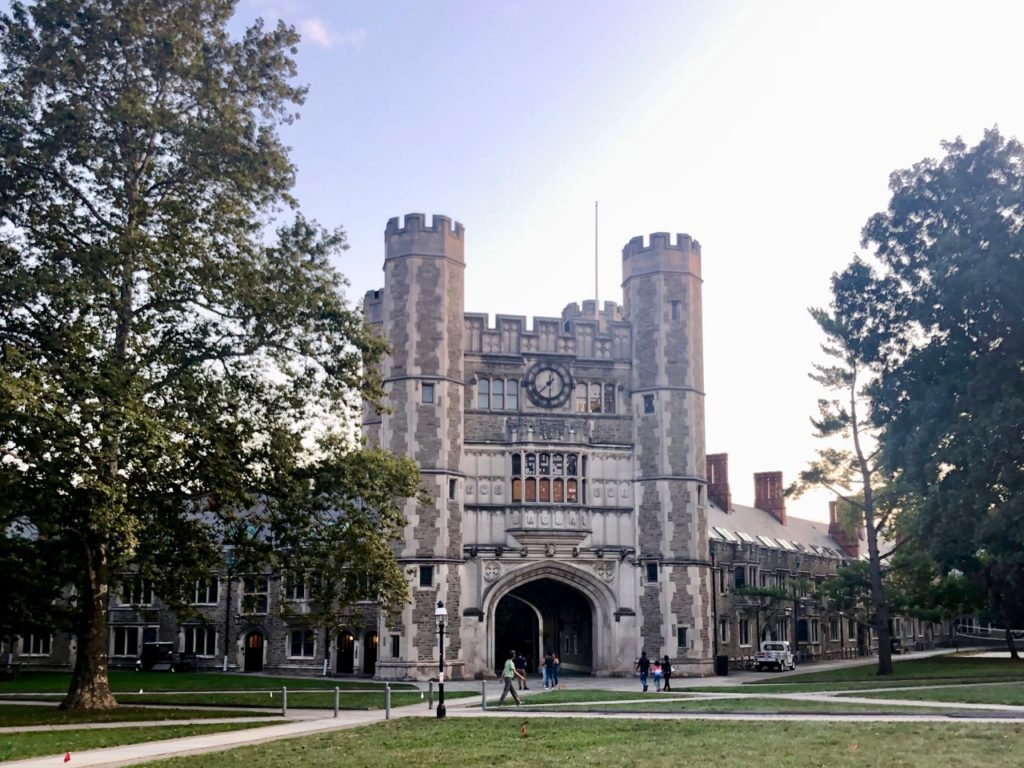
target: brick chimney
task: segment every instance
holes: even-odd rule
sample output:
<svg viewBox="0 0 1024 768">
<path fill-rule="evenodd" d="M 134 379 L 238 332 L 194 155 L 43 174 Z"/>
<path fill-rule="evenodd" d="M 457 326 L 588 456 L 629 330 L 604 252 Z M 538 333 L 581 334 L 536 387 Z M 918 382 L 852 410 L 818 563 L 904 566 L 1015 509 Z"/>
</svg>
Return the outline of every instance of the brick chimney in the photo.
<svg viewBox="0 0 1024 768">
<path fill-rule="evenodd" d="M 723 452 L 718 454 L 710 454 L 706 456 L 707 489 L 708 497 L 719 507 L 727 512 L 732 511 L 732 503 L 728 475 L 728 454 Z"/>
<path fill-rule="evenodd" d="M 836 501 L 829 501 L 829 536 L 842 548 L 846 555 L 853 559 L 859 559 L 860 555 L 860 536 L 855 532 L 849 531 L 843 528 L 838 520 Z"/>
<path fill-rule="evenodd" d="M 785 502 L 783 492 L 783 480 L 782 471 L 754 473 L 755 493 L 755 507 L 770 512 L 782 525 L 786 525 L 786 517 Z"/>
</svg>

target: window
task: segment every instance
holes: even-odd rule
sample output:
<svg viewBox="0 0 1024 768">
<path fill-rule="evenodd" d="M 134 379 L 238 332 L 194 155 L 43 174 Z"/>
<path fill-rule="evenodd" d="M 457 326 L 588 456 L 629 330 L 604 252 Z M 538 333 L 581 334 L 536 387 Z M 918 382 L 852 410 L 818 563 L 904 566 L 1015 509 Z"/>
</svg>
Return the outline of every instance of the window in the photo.
<svg viewBox="0 0 1024 768">
<path fill-rule="evenodd" d="M 391 658 L 400 658 L 400 635 L 390 635 L 390 642 Z"/>
<path fill-rule="evenodd" d="M 755 587 L 757 584 L 757 574 L 758 570 L 756 566 L 747 566 L 747 582 L 751 587 Z"/>
<path fill-rule="evenodd" d="M 654 394 L 644 394 L 643 397 L 643 406 L 645 414 L 652 414 L 655 412 L 654 401 Z"/>
<path fill-rule="evenodd" d="M 736 566 L 734 574 L 734 581 L 736 589 L 742 588 L 746 586 L 746 568 L 743 566 Z"/>
<path fill-rule="evenodd" d="M 688 650 L 687 639 L 687 627 L 677 627 L 677 643 L 678 649 L 684 651 Z"/>
<path fill-rule="evenodd" d="M 788 634 L 789 626 L 789 620 L 780 620 L 777 624 L 777 631 L 778 639 L 782 641 L 787 641 L 789 638 Z"/>
<path fill-rule="evenodd" d="M 723 643 L 728 643 L 730 638 L 729 623 L 728 619 L 722 618 L 719 622 L 719 640 Z"/>
<path fill-rule="evenodd" d="M 518 411 L 519 399 L 519 382 L 514 379 L 495 379 L 479 378 L 477 382 L 477 408 L 482 410 L 501 411 Z"/>
<path fill-rule="evenodd" d="M 112 628 L 112 636 L 113 640 L 111 652 L 111 656 L 126 656 L 135 657 L 139 655 L 139 639 L 140 627 L 134 626 L 116 626 Z"/>
<path fill-rule="evenodd" d="M 422 588 L 428 588 L 433 586 L 433 572 L 434 570 L 432 565 L 421 565 L 419 568 L 419 586 Z"/>
<path fill-rule="evenodd" d="M 511 485 L 513 502 L 522 503 L 562 503 L 575 504 L 580 503 L 578 480 L 576 478 L 578 467 L 585 466 L 585 462 L 581 465 L 577 454 L 569 454 L 544 452 L 536 453 L 531 452 L 522 454 L 513 452 L 511 462 L 512 472 Z"/>
<path fill-rule="evenodd" d="M 50 656 L 52 648 L 52 635 L 48 632 L 34 632 L 23 637 L 22 642 L 22 655 L 33 656 Z"/>
<path fill-rule="evenodd" d="M 456 500 L 457 483 L 455 479 L 448 479 L 448 496 L 449 500 Z"/>
<path fill-rule="evenodd" d="M 213 657 L 216 653 L 216 634 L 213 629 L 198 625 L 192 625 L 183 627 L 183 642 L 182 649 L 184 653 L 200 656 Z"/>
<path fill-rule="evenodd" d="M 218 580 L 215 575 L 205 579 L 200 579 L 196 581 L 194 596 L 194 603 L 198 605 L 212 605 L 218 603 Z"/>
<path fill-rule="evenodd" d="M 136 576 L 128 576 L 123 582 L 121 588 L 121 605 L 150 605 L 153 601 L 153 594 L 151 585 L 149 581 Z"/>
<path fill-rule="evenodd" d="M 243 581 L 243 592 L 242 613 L 247 614 L 266 614 L 269 610 L 269 585 L 267 576 L 246 576 Z"/>
<path fill-rule="evenodd" d="M 578 382 L 575 388 L 575 412 L 580 413 L 603 413 L 614 414 L 616 410 L 615 406 L 616 398 L 616 384 L 598 381 L 596 382 Z"/>
<path fill-rule="evenodd" d="M 648 583 L 658 583 L 658 563 L 646 563 L 646 579 Z"/>
<path fill-rule="evenodd" d="M 677 300 L 670 300 L 671 317 L 672 321 L 680 321 L 682 313 L 681 306 L 681 301 Z"/>
<path fill-rule="evenodd" d="M 290 634 L 290 657 L 297 658 L 313 658 L 315 651 L 315 638 L 313 630 L 293 630 Z"/>
<path fill-rule="evenodd" d="M 744 619 L 739 621 L 739 642 L 741 646 L 750 646 L 749 632 L 750 624 L 750 619 Z"/>
<path fill-rule="evenodd" d="M 718 572 L 718 580 L 719 594 L 725 594 L 726 570 L 723 566 Z"/>
<path fill-rule="evenodd" d="M 288 573 L 285 579 L 285 596 L 288 601 L 305 601 L 309 599 L 310 595 L 310 590 L 306 582 L 305 576 L 300 574 L 294 574 Z"/>
<path fill-rule="evenodd" d="M 421 402 L 424 404 L 433 404 L 435 400 L 434 383 L 423 383 L 421 386 Z"/>
<path fill-rule="evenodd" d="M 829 639 L 833 642 L 838 642 L 840 639 L 840 632 L 839 619 L 836 617 L 829 617 Z"/>
<path fill-rule="evenodd" d="M 857 631 L 856 622 L 854 619 L 847 619 L 847 638 L 852 641 L 856 639 L 857 635 Z"/>
<path fill-rule="evenodd" d="M 810 642 L 815 643 L 820 642 L 820 621 L 816 618 L 812 618 L 810 624 Z"/>
</svg>

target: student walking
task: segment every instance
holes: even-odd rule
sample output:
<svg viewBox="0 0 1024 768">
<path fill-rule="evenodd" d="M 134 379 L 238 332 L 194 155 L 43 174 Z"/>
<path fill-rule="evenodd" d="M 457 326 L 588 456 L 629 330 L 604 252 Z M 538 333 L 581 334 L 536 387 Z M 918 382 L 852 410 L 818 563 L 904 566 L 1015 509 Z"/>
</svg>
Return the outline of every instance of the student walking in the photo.
<svg viewBox="0 0 1024 768">
<path fill-rule="evenodd" d="M 664 683 L 663 691 L 667 692 L 670 691 L 670 682 L 672 675 L 672 663 L 667 653 L 664 657 L 662 664 L 662 675 Z"/>
<path fill-rule="evenodd" d="M 650 668 L 650 661 L 646 654 L 646 650 L 643 650 L 636 664 L 636 668 L 640 674 L 640 680 L 643 692 L 647 692 L 648 688 L 648 676 Z"/>
<path fill-rule="evenodd" d="M 498 702 L 499 707 L 503 703 L 507 695 L 511 693 L 513 699 L 517 705 L 521 705 L 522 703 L 514 686 L 513 682 L 517 677 L 521 678 L 522 676 L 515 667 L 515 662 L 516 654 L 514 650 L 510 650 L 506 661 L 504 665 L 502 677 L 504 684 L 503 691 Z"/>
<path fill-rule="evenodd" d="M 526 674 L 527 659 L 520 653 L 514 658 L 514 663 L 518 678 L 518 686 L 520 690 L 527 690 L 528 688 Z"/>
<path fill-rule="evenodd" d="M 553 658 L 553 687 L 557 688 L 559 685 L 559 678 L 560 660 L 558 655 L 554 653 Z"/>
<path fill-rule="evenodd" d="M 651 673 L 655 684 L 656 692 L 661 692 L 662 668 L 659 660 L 655 659 L 652 663 L 651 668 Z"/>
</svg>

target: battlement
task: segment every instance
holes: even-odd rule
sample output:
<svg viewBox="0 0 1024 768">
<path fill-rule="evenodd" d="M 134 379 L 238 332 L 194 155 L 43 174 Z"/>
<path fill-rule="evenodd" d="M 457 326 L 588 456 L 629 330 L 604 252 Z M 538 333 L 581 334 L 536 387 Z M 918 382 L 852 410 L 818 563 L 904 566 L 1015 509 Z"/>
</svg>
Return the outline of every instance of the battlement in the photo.
<svg viewBox="0 0 1024 768">
<path fill-rule="evenodd" d="M 367 322 L 373 325 L 382 324 L 384 319 L 384 289 L 368 290 L 363 298 L 363 309 Z"/>
<path fill-rule="evenodd" d="M 674 243 L 670 233 L 660 232 L 650 234 L 648 243 L 646 246 L 644 236 L 638 236 L 631 239 L 623 249 L 623 260 L 638 254 L 654 250 L 673 250 L 686 251 L 695 250 L 699 255 L 700 251 L 700 243 L 692 239 L 690 235 L 682 233 L 676 234 Z"/>
<path fill-rule="evenodd" d="M 593 317 L 591 300 L 591 315 L 575 317 L 571 320 L 552 317 L 533 317 L 529 328 L 526 316 L 497 315 L 494 326 L 490 324 L 488 313 L 468 313 L 464 314 L 465 330 L 464 341 L 466 354 L 499 354 L 506 355 L 561 354 L 584 358 L 607 360 L 628 360 L 630 348 L 630 325 L 617 317 L 614 321 L 605 321 L 603 312 L 600 327 Z M 606 306 L 606 313 L 614 309 L 617 316 L 618 306 L 610 301 Z"/>
<path fill-rule="evenodd" d="M 385 231 L 386 259 L 415 255 L 420 256 L 442 256 L 463 261 L 464 247 L 464 228 L 461 223 L 442 215 L 432 215 L 431 226 L 427 226 L 425 213 L 409 213 L 404 216 L 404 223 L 397 217 L 391 218 L 387 223 Z"/>
<path fill-rule="evenodd" d="M 630 278 L 645 275 L 653 275 L 666 272 L 693 275 L 699 279 L 701 274 L 701 244 L 686 234 L 676 234 L 674 239 L 669 233 L 659 232 L 650 234 L 646 243 L 643 236 L 634 237 L 623 247 L 623 282 L 627 282 Z"/>
<path fill-rule="evenodd" d="M 563 322 L 593 320 L 595 316 L 595 300 L 585 300 L 582 304 L 582 310 L 580 304 L 575 302 L 566 305 L 561 314 Z M 600 309 L 598 316 L 603 327 L 612 322 L 622 322 L 621 308 L 617 303 L 607 300 Z"/>
</svg>

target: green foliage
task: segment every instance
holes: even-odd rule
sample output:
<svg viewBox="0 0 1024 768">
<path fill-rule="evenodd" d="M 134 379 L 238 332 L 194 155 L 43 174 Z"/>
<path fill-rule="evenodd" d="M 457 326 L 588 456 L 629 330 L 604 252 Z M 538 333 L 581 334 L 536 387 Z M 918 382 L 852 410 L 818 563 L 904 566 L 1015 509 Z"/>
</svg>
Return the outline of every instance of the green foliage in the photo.
<svg viewBox="0 0 1024 768">
<path fill-rule="evenodd" d="M 349 439 L 361 397 L 378 403 L 381 383 L 371 374 L 385 347 L 343 297 L 344 281 L 331 262 L 345 247 L 344 236 L 289 213 L 294 170 L 277 129 L 294 118 L 305 89 L 294 84 L 296 32 L 282 24 L 268 31 L 259 22 L 235 41 L 226 32 L 234 0 L 43 0 L 28 8 L 17 2 L 0 19 L 0 444 L 0 525 L 22 518 L 52 546 L 45 563 L 75 573 L 79 671 L 94 682 L 105 676 L 105 594 L 123 571 L 135 570 L 151 579 L 159 596 L 173 605 L 184 605 L 196 578 L 218 562 L 222 542 L 233 544 L 239 568 L 268 557 L 269 534 L 302 552 L 314 533 L 330 539 L 333 553 L 316 564 L 325 580 L 350 565 L 382 565 L 397 527 L 396 497 L 413 493 L 410 465 L 375 453 L 360 459 Z M 379 592 L 390 606 L 397 600 L 394 573 L 387 573 Z"/>
<path fill-rule="evenodd" d="M 972 148 L 960 139 L 943 144 L 944 157 L 924 160 L 891 176 L 892 197 L 887 209 L 871 217 L 863 232 L 864 244 L 872 248 L 878 263 L 869 286 L 895 286 L 868 310 L 877 347 L 880 376 L 871 392 L 877 421 L 886 425 L 883 444 L 887 466 L 913 484 L 924 497 L 917 531 L 941 566 L 982 575 L 989 586 L 990 606 L 1003 626 L 1024 626 L 1024 606 L 1009 598 L 1021 580 L 1017 555 L 1024 550 L 1024 202 L 1024 146 L 992 129 Z"/>
</svg>

